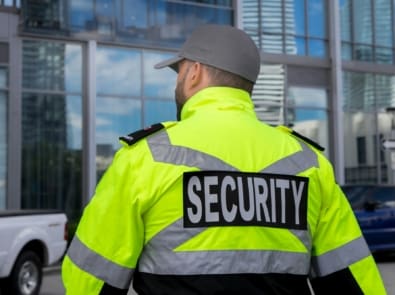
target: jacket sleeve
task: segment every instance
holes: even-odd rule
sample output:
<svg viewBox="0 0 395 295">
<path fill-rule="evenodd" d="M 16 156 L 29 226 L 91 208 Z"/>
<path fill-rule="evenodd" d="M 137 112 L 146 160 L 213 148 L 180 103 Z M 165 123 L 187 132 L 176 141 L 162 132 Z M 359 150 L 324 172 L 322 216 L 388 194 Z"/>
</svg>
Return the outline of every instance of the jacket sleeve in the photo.
<svg viewBox="0 0 395 295">
<path fill-rule="evenodd" d="M 141 209 L 141 204 L 136 196 L 135 186 L 130 184 L 132 177 L 129 156 L 126 150 L 122 149 L 115 156 L 113 162 L 102 178 L 96 189 L 95 194 L 85 209 L 74 237 L 68 249 L 62 265 L 62 279 L 67 295 L 80 294 L 88 295 L 105 294 L 127 294 L 143 245 L 144 231 Z"/>
<path fill-rule="evenodd" d="M 321 205 L 318 220 L 313 237 L 311 284 L 316 295 L 337 294 L 347 294 L 351 295 L 356 294 L 375 295 L 386 294 L 385 288 L 376 264 L 369 250 L 351 207 L 349 203 L 341 189 L 335 182 L 332 168 L 330 164 L 323 161 L 322 164 L 326 167 L 320 181 Z"/>
</svg>

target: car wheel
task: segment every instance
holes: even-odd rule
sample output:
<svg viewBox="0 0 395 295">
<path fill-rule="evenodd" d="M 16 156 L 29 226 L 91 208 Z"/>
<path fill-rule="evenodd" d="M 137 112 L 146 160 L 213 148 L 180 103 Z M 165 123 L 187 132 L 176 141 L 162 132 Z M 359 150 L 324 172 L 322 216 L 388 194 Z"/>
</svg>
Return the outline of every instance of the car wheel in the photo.
<svg viewBox="0 0 395 295">
<path fill-rule="evenodd" d="M 15 264 L 10 276 L 7 281 L 7 294 L 24 295 L 38 295 L 41 286 L 42 278 L 42 263 L 37 254 L 32 251 L 25 251 L 20 254 Z"/>
</svg>

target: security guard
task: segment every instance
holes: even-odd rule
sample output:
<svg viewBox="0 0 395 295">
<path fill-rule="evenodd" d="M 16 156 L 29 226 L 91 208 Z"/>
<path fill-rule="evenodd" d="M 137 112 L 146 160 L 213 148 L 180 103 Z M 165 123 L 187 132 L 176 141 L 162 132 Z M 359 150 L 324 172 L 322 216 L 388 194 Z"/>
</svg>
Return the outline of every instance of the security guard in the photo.
<svg viewBox="0 0 395 295">
<path fill-rule="evenodd" d="M 335 180 L 331 165 L 316 146 L 286 128 L 275 128 L 261 122 L 257 119 L 250 96 L 259 72 L 260 62 L 259 52 L 254 43 L 243 31 L 229 26 L 203 25 L 192 33 L 176 57 L 158 64 L 157 69 L 169 66 L 178 72 L 176 93 L 179 121 L 158 124 L 121 138 L 125 145 L 116 154 L 113 162 L 98 185 L 94 196 L 86 208 L 63 263 L 62 276 L 67 294 L 126 294 L 131 283 L 138 294 L 150 295 L 163 294 L 181 295 L 196 294 L 267 294 L 317 294 L 386 294 L 377 268 L 347 200 Z"/>
</svg>

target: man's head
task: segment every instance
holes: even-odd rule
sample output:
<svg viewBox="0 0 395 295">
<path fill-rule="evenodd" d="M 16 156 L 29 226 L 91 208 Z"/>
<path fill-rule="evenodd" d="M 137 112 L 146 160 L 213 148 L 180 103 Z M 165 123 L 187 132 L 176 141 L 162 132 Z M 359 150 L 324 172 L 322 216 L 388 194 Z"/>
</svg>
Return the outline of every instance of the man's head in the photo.
<svg viewBox="0 0 395 295">
<path fill-rule="evenodd" d="M 186 100 L 201 89 L 211 86 L 223 86 L 239 88 L 251 93 L 254 84 L 259 73 L 260 65 L 260 56 L 259 51 L 252 39 L 243 31 L 231 26 L 221 25 L 202 25 L 195 30 L 183 45 L 176 56 L 168 60 L 162 62 L 155 65 L 155 68 L 159 69 L 168 66 L 178 73 L 176 92 L 176 100 L 178 112 Z"/>
</svg>

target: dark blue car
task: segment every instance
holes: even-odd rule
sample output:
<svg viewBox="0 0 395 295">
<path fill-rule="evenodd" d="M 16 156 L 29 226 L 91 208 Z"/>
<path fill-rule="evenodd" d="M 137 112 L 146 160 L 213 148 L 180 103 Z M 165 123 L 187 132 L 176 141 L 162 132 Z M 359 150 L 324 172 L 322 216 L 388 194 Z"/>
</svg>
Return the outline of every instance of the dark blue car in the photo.
<svg viewBox="0 0 395 295">
<path fill-rule="evenodd" d="M 385 251 L 395 251 L 395 186 L 367 185 L 347 185 L 342 187 L 343 190 L 350 202 L 362 230 L 365 238 L 372 252 Z"/>
</svg>

